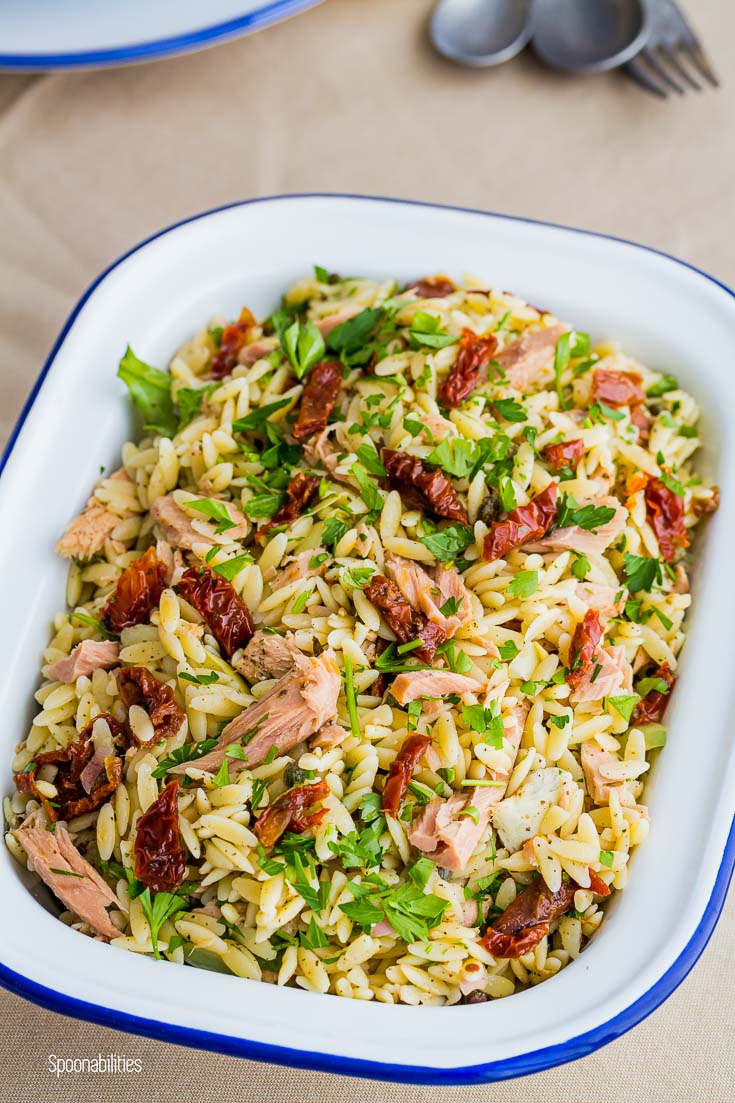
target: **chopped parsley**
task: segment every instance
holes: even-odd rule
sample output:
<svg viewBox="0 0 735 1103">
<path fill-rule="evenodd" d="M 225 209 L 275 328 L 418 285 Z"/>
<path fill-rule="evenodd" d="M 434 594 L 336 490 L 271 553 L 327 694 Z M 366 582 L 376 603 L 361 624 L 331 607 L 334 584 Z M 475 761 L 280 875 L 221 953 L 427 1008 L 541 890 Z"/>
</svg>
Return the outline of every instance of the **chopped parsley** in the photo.
<svg viewBox="0 0 735 1103">
<path fill-rule="evenodd" d="M 178 677 L 183 680 L 202 685 L 211 685 L 219 680 L 219 676 L 215 671 L 205 674 L 197 675 L 187 671 L 180 671 Z"/>
<path fill-rule="evenodd" d="M 214 749 L 218 743 L 218 737 L 212 737 L 198 742 L 190 743 L 176 749 L 168 756 L 160 761 L 156 767 L 151 773 L 151 777 L 158 779 L 163 778 L 170 769 L 183 763 L 194 762 Z"/>
<path fill-rule="evenodd" d="M 636 694 L 611 697 L 607 698 L 609 703 L 619 714 L 625 721 L 629 723 L 634 709 L 640 698 Z"/>
<path fill-rule="evenodd" d="M 322 543 L 329 548 L 333 548 L 350 530 L 350 525 L 349 525 L 335 517 L 330 517 L 325 521 L 322 536 Z"/>
<path fill-rule="evenodd" d="M 656 676 L 652 676 L 641 679 L 637 685 L 637 692 L 641 697 L 645 697 L 652 692 L 657 692 L 667 696 L 670 691 L 669 683 L 663 678 Z"/>
<path fill-rule="evenodd" d="M 260 407 L 252 411 L 243 417 L 234 421 L 232 427 L 234 432 L 242 433 L 260 430 L 264 425 L 268 423 L 271 414 L 291 404 L 292 398 L 285 398 L 273 402 Z"/>
<path fill-rule="evenodd" d="M 633 555 L 626 552 L 624 556 L 624 568 L 626 582 L 631 592 L 650 591 L 655 583 L 661 584 L 663 578 L 660 560 L 653 558 Z"/>
<path fill-rule="evenodd" d="M 286 500 L 284 494 L 279 492 L 266 492 L 254 495 L 248 502 L 244 504 L 243 508 L 246 515 L 252 519 L 260 519 L 272 517 Z"/>
<path fill-rule="evenodd" d="M 321 333 L 313 321 L 309 320 L 302 324 L 297 318 L 279 335 L 281 346 L 298 379 L 304 378 L 315 364 L 322 359 L 325 351 L 325 343 Z"/>
<path fill-rule="evenodd" d="M 646 391 L 647 397 L 652 398 L 663 396 L 673 390 L 678 389 L 679 385 L 677 380 L 672 374 L 664 374 L 660 380 L 650 386 Z"/>
<path fill-rule="evenodd" d="M 409 332 L 409 341 L 412 349 L 418 349 L 424 347 L 435 349 L 441 349 L 458 342 L 459 338 L 451 335 L 441 328 L 441 321 L 439 317 L 423 311 L 417 311 L 413 318 Z"/>
<path fill-rule="evenodd" d="M 572 495 L 562 494 L 559 499 L 556 525 L 560 528 L 575 526 L 596 534 L 598 528 L 612 521 L 616 514 L 616 508 L 607 506 L 597 506 L 590 504 L 580 507 Z"/>
<path fill-rule="evenodd" d="M 525 570 L 517 573 L 507 587 L 508 594 L 521 600 L 528 598 L 538 590 L 538 570 Z"/>
<path fill-rule="evenodd" d="M 356 455 L 358 459 L 367 472 L 379 477 L 386 477 L 386 470 L 375 447 L 372 443 L 363 443 L 357 450 Z"/>
<path fill-rule="evenodd" d="M 474 541 L 474 532 L 471 526 L 456 523 L 452 523 L 437 531 L 420 538 L 425 547 L 441 562 L 455 559 L 469 547 Z"/>
<path fill-rule="evenodd" d="M 175 892 L 160 892 L 153 894 L 147 886 L 138 896 L 145 917 L 149 925 L 154 956 L 160 959 L 161 955 L 158 946 L 158 937 L 160 929 L 164 922 L 180 911 L 185 909 L 189 906 L 188 893 L 183 886 Z"/>
<path fill-rule="evenodd" d="M 131 397 L 143 416 L 145 429 L 166 437 L 173 437 L 177 429 L 178 421 L 171 396 L 171 375 L 140 360 L 129 346 L 119 363 L 117 375 L 127 386 Z"/>
<path fill-rule="evenodd" d="M 254 562 L 253 557 L 248 553 L 243 553 L 224 562 L 213 566 L 212 570 L 226 579 L 231 582 L 245 567 Z"/>
<path fill-rule="evenodd" d="M 349 887 L 356 899 L 339 905 L 342 912 L 368 932 L 373 925 L 385 920 L 390 923 L 399 938 L 408 943 L 425 940 L 430 930 L 440 922 L 450 903 L 433 894 L 428 894 L 417 884 L 412 881 L 395 887 L 390 887 L 377 875 L 370 884 L 350 882 Z"/>
<path fill-rule="evenodd" d="M 344 681 L 344 688 L 350 722 L 351 731 L 353 736 L 357 739 L 361 739 L 361 734 L 357 709 L 357 699 L 354 684 L 354 680 L 352 659 L 345 654 L 343 675 Z"/>
<path fill-rule="evenodd" d="M 450 596 L 440 607 L 439 611 L 443 615 L 448 617 L 455 616 L 459 611 L 464 601 L 464 596 L 460 597 Z"/>
<path fill-rule="evenodd" d="M 348 366 L 366 364 L 374 353 L 369 339 L 384 312 L 379 308 L 366 308 L 353 317 L 335 326 L 327 336 L 327 343 L 330 349 L 339 354 L 344 364 Z"/>
<path fill-rule="evenodd" d="M 492 402 L 493 409 L 506 421 L 513 423 L 520 423 L 527 420 L 527 413 L 523 405 L 516 400 L 511 398 L 505 399 L 494 399 Z"/>
<path fill-rule="evenodd" d="M 565 332 L 559 338 L 556 345 L 554 359 L 554 366 L 555 384 L 560 410 L 568 409 L 569 403 L 563 394 L 562 383 L 562 375 L 569 363 L 571 353 L 570 349 L 571 339 L 571 332 Z"/>
<path fill-rule="evenodd" d="M 186 508 L 201 513 L 209 520 L 217 522 L 216 533 L 219 534 L 235 527 L 236 523 L 232 518 L 225 503 L 219 500 L 210 498 L 202 498 L 186 502 Z"/>
<path fill-rule="evenodd" d="M 571 573 L 579 580 L 584 580 L 591 569 L 591 565 L 589 560 L 583 553 L 572 552 L 575 557 L 570 569 Z"/>
<path fill-rule="evenodd" d="M 477 458 L 477 448 L 475 442 L 462 438 L 445 437 L 426 457 L 426 461 L 439 467 L 448 474 L 458 478 L 469 476 L 475 465 Z"/>
<path fill-rule="evenodd" d="M 487 708 L 479 704 L 462 707 L 462 721 L 466 724 L 475 732 L 483 735 L 483 742 L 497 749 L 503 749 L 504 727 L 497 702 L 493 701 Z"/>
</svg>

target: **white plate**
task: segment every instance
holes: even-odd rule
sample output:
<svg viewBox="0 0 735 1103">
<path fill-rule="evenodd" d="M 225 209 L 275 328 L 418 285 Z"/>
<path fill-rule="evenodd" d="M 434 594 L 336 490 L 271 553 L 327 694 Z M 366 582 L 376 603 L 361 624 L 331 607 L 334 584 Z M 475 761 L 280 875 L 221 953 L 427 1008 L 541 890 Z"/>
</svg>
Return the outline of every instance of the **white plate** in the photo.
<svg viewBox="0 0 735 1103">
<path fill-rule="evenodd" d="M 13 745 L 26 731 L 50 614 L 63 602 L 65 567 L 53 554 L 53 542 L 86 498 L 102 464 L 113 463 L 132 428 L 130 406 L 114 370 L 127 343 L 153 364 L 164 365 L 177 345 L 217 310 L 235 316 L 244 302 L 259 314 L 273 309 L 282 290 L 317 262 L 331 270 L 407 279 L 440 270 L 456 276 L 468 271 L 554 311 L 599 338 L 612 336 L 650 365 L 676 374 L 702 404 L 705 446 L 702 466 L 723 486 L 721 509 L 707 524 L 694 582 L 694 605 L 680 678 L 670 711 L 670 737 L 649 784 L 652 833 L 633 859 L 629 886 L 610 909 L 607 921 L 578 961 L 538 987 L 501 1001 L 448 1008 L 417 1008 L 344 1000 L 179 967 L 117 951 L 66 928 L 37 902 L 5 848 L 0 852 L 0 981 L 13 990 L 65 1013 L 163 1038 L 256 1058 L 376 1077 L 440 1083 L 484 1081 L 525 1073 L 583 1055 L 631 1027 L 662 1001 L 685 976 L 713 932 L 735 859 L 735 755 L 732 737 L 732 664 L 735 431 L 731 394 L 735 344 L 735 299 L 730 291 L 700 272 L 659 253 L 617 240 L 554 226 L 457 209 L 353 197 L 305 196 L 258 200 L 209 213 L 162 232 L 114 264 L 82 299 L 63 331 L 16 433 L 0 484 L 4 629 L 0 641 L 1 760 L 9 764 Z"/>
<path fill-rule="evenodd" d="M 0 0 L 0 69 L 27 69 L 32 70 L 108 66 L 153 59 L 187 52 L 257 30 L 314 6 L 323 0 L 205 0 L 76 0 Z"/>
</svg>

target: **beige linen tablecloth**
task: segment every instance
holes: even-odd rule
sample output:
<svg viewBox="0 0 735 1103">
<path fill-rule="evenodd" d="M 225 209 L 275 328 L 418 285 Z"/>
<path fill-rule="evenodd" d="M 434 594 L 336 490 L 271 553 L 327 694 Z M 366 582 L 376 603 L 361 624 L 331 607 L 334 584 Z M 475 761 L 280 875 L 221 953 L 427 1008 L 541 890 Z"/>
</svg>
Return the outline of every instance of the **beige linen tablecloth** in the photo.
<svg viewBox="0 0 735 1103">
<path fill-rule="evenodd" d="M 5 438 L 71 305 L 102 268 L 140 238 L 191 213 L 239 198 L 286 191 L 341 190 L 443 201 L 565 222 L 629 237 L 677 254 L 734 283 L 733 221 L 735 185 L 735 7 L 720 0 L 689 4 L 725 82 L 724 89 L 660 103 L 617 75 L 574 81 L 541 70 L 529 56 L 493 73 L 464 71 L 433 57 L 424 40 L 429 0 L 329 0 L 322 7 L 257 36 L 188 57 L 124 70 L 37 78 L 0 77 L 0 437 Z M 518 1081 L 469 1089 L 406 1087 L 286 1070 L 170 1046 L 69 1020 L 1 992 L 0 1101 L 37 1101 L 256 1101 L 266 1103 L 469 1100 L 505 1103 L 654 1103 L 674 1101 L 729 1103 L 735 1099 L 732 1023 L 735 1016 L 733 896 L 696 971 L 665 1005 L 626 1037 L 576 1064 Z M 99 1052 L 142 1058 L 142 1073 L 56 1077 L 48 1072 L 49 1057 L 93 1057 Z"/>
</svg>

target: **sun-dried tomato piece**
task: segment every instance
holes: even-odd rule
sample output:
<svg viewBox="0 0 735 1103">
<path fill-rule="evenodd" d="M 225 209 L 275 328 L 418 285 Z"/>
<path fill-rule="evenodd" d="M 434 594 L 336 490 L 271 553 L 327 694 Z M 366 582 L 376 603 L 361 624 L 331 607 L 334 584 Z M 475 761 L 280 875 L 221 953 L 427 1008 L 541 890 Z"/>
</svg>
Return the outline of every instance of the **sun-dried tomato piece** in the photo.
<svg viewBox="0 0 735 1103">
<path fill-rule="evenodd" d="M 52 821 L 59 818 L 66 819 L 99 808 L 114 791 L 122 778 L 122 759 L 115 754 L 115 745 L 124 742 L 123 729 L 110 714 L 101 713 L 75 739 L 65 747 L 36 755 L 31 768 L 13 777 L 19 791 L 32 793 L 42 803 Z M 58 767 L 54 782 L 58 796 L 52 804 L 37 790 L 37 772 L 44 764 Z M 107 721 L 111 732 L 111 743 L 108 756 L 96 750 L 92 734 L 95 722 L 101 719 Z"/>
<path fill-rule="evenodd" d="M 671 562 L 679 548 L 686 548 L 689 542 L 684 522 L 684 502 L 682 498 L 667 487 L 660 479 L 650 478 L 647 483 L 644 494 L 648 520 L 657 537 L 661 554 L 666 562 Z"/>
<path fill-rule="evenodd" d="M 116 588 L 103 608 L 101 618 L 108 630 L 119 633 L 122 629 L 134 626 L 148 621 L 152 610 L 157 606 L 168 579 L 168 571 L 164 563 L 158 560 L 155 548 L 151 547 L 122 572 L 117 582 Z"/>
<path fill-rule="evenodd" d="M 593 373 L 592 394 L 594 400 L 613 408 L 618 408 L 624 406 L 634 406 L 645 402 L 645 396 L 642 377 L 636 373 L 619 371 L 600 368 Z"/>
<path fill-rule="evenodd" d="M 528 503 L 513 510 L 502 520 L 494 522 L 485 538 L 483 546 L 483 560 L 493 561 L 506 555 L 512 550 L 532 540 L 542 539 L 557 518 L 557 507 L 558 487 L 556 483 L 550 483 L 548 487 Z"/>
<path fill-rule="evenodd" d="M 720 489 L 718 485 L 711 488 L 713 494 L 708 498 L 702 498 L 696 497 L 692 499 L 691 507 L 694 514 L 698 517 L 714 512 L 719 508 L 720 500 Z"/>
<path fill-rule="evenodd" d="M 446 638 L 446 634 L 442 628 L 417 611 L 408 603 L 395 583 L 384 576 L 376 574 L 364 588 L 363 593 L 380 612 L 400 643 L 407 643 L 421 638 L 422 645 L 411 651 L 411 656 L 425 663 L 431 663 L 437 648 Z"/>
<path fill-rule="evenodd" d="M 291 478 L 286 489 L 287 500 L 270 519 L 267 523 L 259 528 L 258 536 L 275 527 L 285 524 L 289 525 L 300 516 L 317 494 L 321 480 L 318 476 L 308 475 L 304 472 L 299 470 Z"/>
<path fill-rule="evenodd" d="M 403 452 L 383 448 L 381 455 L 390 487 L 399 491 L 406 502 L 428 510 L 439 517 L 455 520 L 465 524 L 469 521 L 467 513 L 450 481 L 441 471 L 428 469 L 422 460 Z"/>
<path fill-rule="evenodd" d="M 480 337 L 469 329 L 465 329 L 460 340 L 456 358 L 439 390 L 439 400 L 443 405 L 453 408 L 460 406 L 469 396 L 475 388 L 483 368 L 492 360 L 497 348 L 497 338 L 493 335 Z"/>
<path fill-rule="evenodd" d="M 410 735 L 404 742 L 397 756 L 389 767 L 389 776 L 384 786 L 382 800 L 382 807 L 384 811 L 393 816 L 397 816 L 403 799 L 407 791 L 414 770 L 431 742 L 429 736 L 419 735 Z"/>
<path fill-rule="evenodd" d="M 319 361 L 312 369 L 303 390 L 297 420 L 293 428 L 293 435 L 297 441 L 304 440 L 322 431 L 327 425 L 329 417 L 333 410 L 340 392 L 343 380 L 342 364 L 334 360 Z"/>
<path fill-rule="evenodd" d="M 248 343 L 252 330 L 256 325 L 256 319 L 247 307 L 243 307 L 238 321 L 223 328 L 219 347 L 212 360 L 210 375 L 212 379 L 219 380 L 231 374 L 238 362 L 238 356 L 244 345 Z"/>
<path fill-rule="evenodd" d="M 663 663 L 655 670 L 653 677 L 661 679 L 667 684 L 669 691 L 665 692 L 655 689 L 651 689 L 648 694 L 639 701 L 633 713 L 632 722 L 634 726 L 660 721 L 665 713 L 670 697 L 671 691 L 676 683 L 676 677 L 670 669 L 667 663 Z"/>
<path fill-rule="evenodd" d="M 87 812 L 97 810 L 115 791 L 122 780 L 123 764 L 121 757 L 112 755 L 104 758 L 103 762 L 104 780 L 102 771 L 98 775 L 98 779 L 90 793 L 74 801 L 67 802 L 63 807 L 63 819 L 69 819 Z"/>
<path fill-rule="evenodd" d="M 154 731 L 154 737 L 156 741 L 170 738 L 178 733 L 184 720 L 184 715 L 175 701 L 173 691 L 170 686 L 161 682 L 144 667 L 126 667 L 117 672 L 117 682 L 121 696 L 128 709 L 133 705 L 141 706 L 148 712 Z M 132 729 L 128 728 L 129 739 L 140 747 L 142 745 Z"/>
<path fill-rule="evenodd" d="M 138 821 L 134 845 L 135 864 L 134 868 L 135 876 L 154 893 L 174 890 L 183 882 L 186 871 L 186 860 L 180 832 L 178 817 L 178 803 L 179 781 L 173 780 L 167 784 L 158 797 L 141 816 Z"/>
<path fill-rule="evenodd" d="M 558 891 L 553 894 L 540 876 L 520 893 L 504 912 L 487 929 L 480 942 L 495 958 L 517 958 L 535 948 L 549 932 L 550 923 L 573 907 L 574 895 L 579 887 L 576 883 L 563 881 Z"/>
<path fill-rule="evenodd" d="M 590 869 L 589 871 L 590 881 L 589 889 L 595 894 L 604 897 L 609 896 L 611 891 L 609 887 L 596 872 Z"/>
<path fill-rule="evenodd" d="M 572 640 L 570 651 L 570 668 L 566 680 L 573 689 L 579 686 L 593 667 L 597 648 L 604 632 L 604 628 L 598 611 L 594 609 L 588 609 L 582 621 L 577 624 Z"/>
<path fill-rule="evenodd" d="M 276 798 L 273 803 L 260 815 L 254 826 L 254 831 L 263 846 L 272 847 L 287 830 L 300 834 L 321 823 L 327 812 L 326 808 L 312 809 L 313 805 L 325 799 L 331 792 L 325 779 L 315 783 L 303 785 L 286 791 Z"/>
<path fill-rule="evenodd" d="M 559 470 L 566 468 L 575 468 L 584 454 L 585 448 L 583 440 L 577 438 L 568 441 L 549 444 L 543 449 L 543 457 L 553 470 Z"/>
<path fill-rule="evenodd" d="M 186 569 L 178 584 L 179 592 L 202 616 L 229 659 L 240 648 L 246 645 L 254 634 L 254 627 L 248 610 L 228 580 L 204 567 Z"/>
<path fill-rule="evenodd" d="M 431 298 L 443 298 L 453 293 L 456 289 L 455 284 L 447 277 L 439 275 L 431 277 L 424 277 L 417 280 L 407 286 L 405 291 L 414 291 L 418 298 L 426 299 Z"/>
</svg>

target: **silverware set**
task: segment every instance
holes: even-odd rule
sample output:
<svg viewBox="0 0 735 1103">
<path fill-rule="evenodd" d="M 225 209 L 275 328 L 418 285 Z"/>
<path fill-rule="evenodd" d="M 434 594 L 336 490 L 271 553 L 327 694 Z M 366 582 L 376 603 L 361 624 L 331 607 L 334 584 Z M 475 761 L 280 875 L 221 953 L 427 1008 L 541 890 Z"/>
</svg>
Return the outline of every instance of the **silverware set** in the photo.
<svg viewBox="0 0 735 1103">
<path fill-rule="evenodd" d="M 536 56 L 548 66 L 569 73 L 596 73 L 621 67 L 641 87 L 662 98 L 720 84 L 694 30 L 674 0 L 439 0 L 431 17 L 430 34 L 433 45 L 442 55 L 457 63 L 475 67 L 491 67 L 510 60 L 529 45 Z"/>
</svg>

